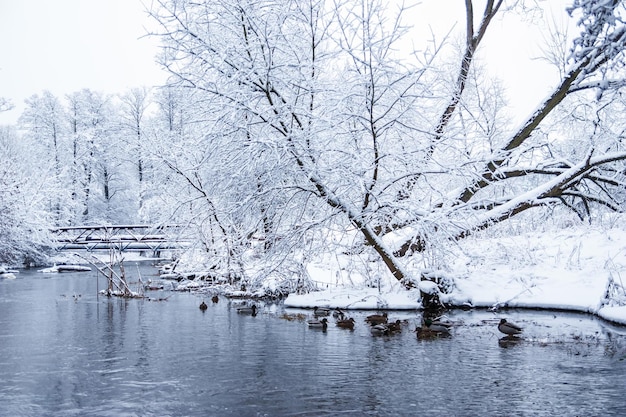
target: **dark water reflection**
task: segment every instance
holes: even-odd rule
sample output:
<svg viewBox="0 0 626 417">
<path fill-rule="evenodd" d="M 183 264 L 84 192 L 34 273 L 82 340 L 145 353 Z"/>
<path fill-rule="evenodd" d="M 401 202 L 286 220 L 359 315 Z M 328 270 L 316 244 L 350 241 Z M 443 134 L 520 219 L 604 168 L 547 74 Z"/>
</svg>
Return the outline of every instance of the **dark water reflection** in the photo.
<svg viewBox="0 0 626 417">
<path fill-rule="evenodd" d="M 417 312 L 389 313 L 391 318 L 408 319 L 410 323 L 399 336 L 372 337 L 362 320 L 369 312 L 353 313 L 357 323 L 354 332 L 330 326 L 327 332 L 309 329 L 304 322 L 284 320 L 280 306 L 264 306 L 257 317 L 240 316 L 225 298 L 204 313 L 199 310 L 200 296 L 175 292 L 165 301 L 111 299 L 96 295 L 95 273 L 48 275 L 35 272 L 21 272 L 16 280 L 0 280 L 0 416 L 305 416 L 492 415 L 549 416 L 626 415 L 626 340 L 623 328 L 612 327 L 592 317 L 574 314 L 518 311 L 496 315 L 482 311 L 453 313 L 450 318 L 458 323 L 450 339 L 419 341 L 412 332 L 419 317 Z M 495 323 L 504 316 L 526 327 L 524 339 L 516 343 L 500 343 Z M 144 277 L 153 271 L 143 265 Z"/>
</svg>

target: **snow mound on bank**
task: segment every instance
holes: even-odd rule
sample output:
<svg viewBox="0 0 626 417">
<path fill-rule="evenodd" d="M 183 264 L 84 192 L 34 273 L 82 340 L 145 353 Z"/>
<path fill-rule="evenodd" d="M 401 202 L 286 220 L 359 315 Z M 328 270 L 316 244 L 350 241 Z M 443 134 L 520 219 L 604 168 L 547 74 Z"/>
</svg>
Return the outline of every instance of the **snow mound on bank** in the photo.
<svg viewBox="0 0 626 417">
<path fill-rule="evenodd" d="M 419 291 L 380 292 L 376 289 L 372 288 L 366 288 L 364 289 L 341 289 L 318 291 L 300 295 L 290 294 L 286 299 L 284 303 L 285 307 L 304 308 L 312 308 L 316 306 L 320 307 L 346 309 L 365 309 L 369 310 L 380 309 L 411 310 L 415 310 L 421 308 L 421 304 L 419 295 Z"/>
</svg>

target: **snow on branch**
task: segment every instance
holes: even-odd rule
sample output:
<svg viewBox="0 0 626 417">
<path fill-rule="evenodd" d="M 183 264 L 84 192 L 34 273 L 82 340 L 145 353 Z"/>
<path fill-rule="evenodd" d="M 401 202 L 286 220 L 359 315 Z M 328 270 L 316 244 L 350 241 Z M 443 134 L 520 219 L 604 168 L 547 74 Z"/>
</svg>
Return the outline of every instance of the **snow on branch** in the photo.
<svg viewBox="0 0 626 417">
<path fill-rule="evenodd" d="M 618 0 L 601 1 L 593 0 L 575 0 L 572 5 L 567 10 L 570 16 L 579 15 L 578 26 L 582 28 L 580 36 L 574 40 L 574 44 L 571 53 L 571 58 L 575 61 L 580 61 L 586 59 L 590 52 L 598 48 L 603 50 L 610 55 L 612 55 L 622 52 L 624 45 L 624 40 L 622 34 L 624 30 L 624 18 L 625 8 L 623 2 Z"/>
<path fill-rule="evenodd" d="M 626 152 L 619 152 L 592 157 L 590 152 L 587 158 L 555 177 L 530 190 L 511 199 L 505 203 L 493 208 L 477 217 L 473 226 L 469 228 L 460 235 L 465 236 L 472 230 L 479 230 L 483 229 L 491 224 L 496 223 L 521 212 L 529 208 L 538 206 L 545 205 L 547 200 L 561 197 L 569 189 L 573 187 L 577 184 L 584 178 L 586 178 L 591 170 L 602 165 L 621 160 L 626 160 Z M 593 197 L 586 197 L 590 199 Z"/>
</svg>

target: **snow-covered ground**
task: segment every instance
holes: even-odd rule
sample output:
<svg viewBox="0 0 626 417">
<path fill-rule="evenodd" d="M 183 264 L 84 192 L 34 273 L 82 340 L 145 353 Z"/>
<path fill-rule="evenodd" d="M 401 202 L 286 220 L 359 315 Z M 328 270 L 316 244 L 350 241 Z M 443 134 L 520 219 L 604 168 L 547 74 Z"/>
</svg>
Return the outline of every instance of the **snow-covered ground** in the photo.
<svg viewBox="0 0 626 417">
<path fill-rule="evenodd" d="M 588 312 L 617 323 L 626 324 L 626 290 L 623 284 L 626 279 L 626 230 L 617 222 L 611 227 L 580 226 L 543 233 L 531 233 L 508 237 L 468 239 L 446 252 L 447 270 L 431 271 L 432 275 L 443 277 L 452 283 L 449 293 L 440 295 L 443 301 L 456 306 L 467 304 L 477 307 L 495 308 L 506 307 L 560 309 Z M 392 279 L 382 279 L 372 288 L 363 289 L 365 279 L 347 271 L 340 261 L 328 258 L 322 263 L 308 267 L 308 273 L 323 291 L 297 295 L 289 295 L 284 303 L 288 307 L 309 308 L 315 306 L 370 309 L 382 308 L 393 309 L 419 309 L 419 290 L 408 291 Z"/>
<path fill-rule="evenodd" d="M 485 308 L 533 308 L 569 310 L 591 313 L 610 321 L 626 325 L 626 218 L 622 214 L 601 225 L 573 225 L 569 227 L 545 226 L 541 232 L 515 233 L 494 233 L 495 237 L 481 236 L 470 238 L 430 254 L 427 261 L 416 256 L 405 268 L 417 278 L 429 267 L 429 275 L 446 280 L 449 284 L 449 292 L 440 294 L 440 299 L 451 306 L 468 305 Z M 355 255 L 346 256 L 331 254 L 307 265 L 307 274 L 320 290 L 302 294 L 290 294 L 285 301 L 285 307 L 303 308 L 324 307 L 348 309 L 374 309 L 413 310 L 421 308 L 419 288 L 408 291 L 378 262 Z M 260 272 L 249 271 L 251 276 L 258 275 L 261 282 L 259 294 L 281 286 L 278 281 Z M 187 281 L 180 284 L 181 288 L 203 290 L 203 282 Z M 182 261 L 179 270 L 192 268 L 200 263 Z M 123 255 L 126 260 L 146 260 L 133 253 Z M 429 282 L 420 282 L 421 290 L 429 290 Z"/>
</svg>

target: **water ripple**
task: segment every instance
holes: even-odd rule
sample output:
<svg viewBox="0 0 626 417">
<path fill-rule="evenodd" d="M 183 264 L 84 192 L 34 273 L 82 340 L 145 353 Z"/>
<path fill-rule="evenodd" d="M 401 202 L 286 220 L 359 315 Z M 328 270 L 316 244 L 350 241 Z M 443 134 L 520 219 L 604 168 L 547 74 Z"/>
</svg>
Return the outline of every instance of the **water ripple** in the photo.
<svg viewBox="0 0 626 417">
<path fill-rule="evenodd" d="M 398 335 L 373 337 L 363 320 L 369 312 L 353 312 L 356 323 L 354 331 L 336 328 L 332 322 L 326 332 L 310 329 L 303 320 L 284 320 L 280 306 L 264 307 L 257 317 L 241 316 L 226 302 L 211 306 L 204 314 L 197 309 L 199 298 L 191 294 L 174 294 L 165 302 L 111 299 L 94 296 L 94 281 L 77 275 L 40 279 L 24 274 L 0 293 L 0 415 L 33 416 L 297 416 L 510 415 L 626 415 L 626 380 L 626 339 L 621 328 L 617 330 L 587 315 L 517 311 L 507 312 L 507 317 L 524 325 L 526 331 L 521 341 L 501 340 L 493 314 L 481 311 L 450 313 L 451 319 L 457 323 L 450 338 L 418 341 L 413 330 L 420 319 L 419 313 L 389 313 L 409 322 Z M 82 302 L 56 302 L 60 294 L 83 293 Z M 303 318 L 311 312 L 302 310 Z"/>
</svg>

